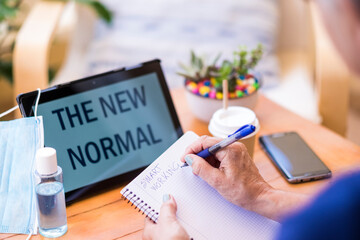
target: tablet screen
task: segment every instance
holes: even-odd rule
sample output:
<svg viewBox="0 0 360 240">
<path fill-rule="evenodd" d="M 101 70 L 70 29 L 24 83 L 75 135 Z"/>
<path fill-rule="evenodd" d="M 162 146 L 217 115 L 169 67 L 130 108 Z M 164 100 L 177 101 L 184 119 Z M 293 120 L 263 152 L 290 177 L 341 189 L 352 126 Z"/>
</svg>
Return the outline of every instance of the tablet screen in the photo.
<svg viewBox="0 0 360 240">
<path fill-rule="evenodd" d="M 45 146 L 55 148 L 57 152 L 58 165 L 62 166 L 65 192 L 70 192 L 90 184 L 96 183 L 146 166 L 151 163 L 173 143 L 179 138 L 179 132 L 173 118 L 172 108 L 170 107 L 157 73 L 151 72 L 144 74 L 139 74 L 135 77 L 127 77 L 120 81 L 111 81 L 119 76 L 113 73 L 108 76 L 107 83 L 102 86 L 77 93 L 68 94 L 59 98 L 39 103 L 38 108 L 38 115 L 42 115 L 44 120 L 44 128 Z M 96 78 L 98 83 L 107 78 L 102 76 Z"/>
</svg>

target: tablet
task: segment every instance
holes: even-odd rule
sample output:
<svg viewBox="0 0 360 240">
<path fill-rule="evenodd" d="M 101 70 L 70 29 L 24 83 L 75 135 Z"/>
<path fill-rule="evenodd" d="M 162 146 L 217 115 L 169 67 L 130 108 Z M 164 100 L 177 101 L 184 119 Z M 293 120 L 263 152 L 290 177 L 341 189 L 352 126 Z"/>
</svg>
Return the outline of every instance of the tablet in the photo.
<svg viewBox="0 0 360 240">
<path fill-rule="evenodd" d="M 132 67 L 119 69 L 68 83 L 55 86 L 41 91 L 37 114 L 43 116 L 45 146 L 55 148 L 57 152 L 58 165 L 63 169 L 64 188 L 67 202 L 71 202 L 93 187 L 104 188 L 125 178 L 129 180 L 132 173 L 138 172 L 151 163 L 183 134 L 163 73 L 158 59 Z M 18 95 L 17 100 L 23 117 L 33 116 L 37 91 Z"/>
</svg>

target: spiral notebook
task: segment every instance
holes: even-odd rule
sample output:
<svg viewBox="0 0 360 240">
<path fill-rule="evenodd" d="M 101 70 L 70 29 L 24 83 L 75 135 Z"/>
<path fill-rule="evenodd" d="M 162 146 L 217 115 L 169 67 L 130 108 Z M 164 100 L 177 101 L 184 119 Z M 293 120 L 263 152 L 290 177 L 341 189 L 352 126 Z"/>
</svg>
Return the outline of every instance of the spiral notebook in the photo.
<svg viewBox="0 0 360 240">
<path fill-rule="evenodd" d="M 170 194 L 174 196 L 178 206 L 177 215 L 180 222 L 192 238 L 197 239 L 254 239 L 258 240 L 267 239 L 273 239 L 279 224 L 258 214 L 248 211 L 230 203 L 222 197 L 219 193 L 200 178 L 192 173 L 191 167 L 187 167 L 181 168 L 182 163 L 180 158 L 188 145 L 195 141 L 198 137 L 194 132 L 187 132 L 129 184 L 121 190 L 121 194 L 133 205 L 154 221 L 158 220 L 163 194 Z"/>
</svg>

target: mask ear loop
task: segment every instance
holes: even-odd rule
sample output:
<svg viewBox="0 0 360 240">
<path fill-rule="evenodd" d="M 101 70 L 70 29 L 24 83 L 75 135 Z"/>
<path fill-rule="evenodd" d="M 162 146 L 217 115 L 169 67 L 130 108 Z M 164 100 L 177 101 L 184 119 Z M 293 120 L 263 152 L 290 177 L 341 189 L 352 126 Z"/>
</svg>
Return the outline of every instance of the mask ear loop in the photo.
<svg viewBox="0 0 360 240">
<path fill-rule="evenodd" d="M 38 92 L 38 93 L 35 105 L 35 109 L 34 114 L 35 118 L 37 118 L 37 110 L 40 97 L 41 93 L 41 89 L 39 88 L 37 88 Z"/>
<path fill-rule="evenodd" d="M 31 229 L 29 234 L 26 239 L 26 240 L 30 240 L 30 239 L 33 234 L 33 230 Z"/>
<path fill-rule="evenodd" d="M 14 107 L 0 114 L 0 118 L 4 117 L 5 116 L 18 109 L 20 107 L 18 106 L 14 106 Z M 38 90 L 38 93 L 35 105 L 35 114 L 34 112 L 35 118 L 37 118 L 37 110 L 38 104 L 40 97 L 41 93 L 41 89 L 40 88 L 36 89 Z"/>
<path fill-rule="evenodd" d="M 1 118 L 9 114 L 19 108 L 19 106 L 14 106 L 14 107 L 0 114 L 0 118 Z"/>
</svg>

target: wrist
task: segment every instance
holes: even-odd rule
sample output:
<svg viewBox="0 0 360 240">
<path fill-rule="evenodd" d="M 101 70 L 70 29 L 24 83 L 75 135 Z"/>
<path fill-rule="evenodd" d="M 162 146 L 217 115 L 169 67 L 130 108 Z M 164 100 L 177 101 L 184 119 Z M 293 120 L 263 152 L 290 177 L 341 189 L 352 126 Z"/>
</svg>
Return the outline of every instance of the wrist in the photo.
<svg viewBox="0 0 360 240">
<path fill-rule="evenodd" d="M 264 203 L 267 198 L 268 200 L 268 196 L 272 194 L 273 189 L 269 184 L 264 181 L 257 182 L 257 183 L 251 187 L 252 190 L 247 201 L 240 204 L 239 205 L 244 208 L 251 211 L 257 212 L 258 208 L 264 206 Z"/>
<path fill-rule="evenodd" d="M 257 197 L 252 203 L 251 206 L 249 206 L 248 210 L 252 211 L 269 218 L 273 219 L 277 219 L 277 217 L 273 216 L 275 212 L 279 212 L 278 211 L 277 207 L 279 202 L 284 201 L 287 199 L 282 199 L 281 195 L 280 190 L 274 188 L 269 185 L 265 187 L 264 187 Z"/>
<path fill-rule="evenodd" d="M 276 189 L 268 185 L 258 196 L 249 209 L 250 210 L 258 213 L 268 218 L 278 221 L 285 215 L 301 207 L 306 203 L 309 198 L 307 195 L 291 192 L 284 191 L 282 190 Z"/>
<path fill-rule="evenodd" d="M 268 183 L 264 182 L 259 186 L 259 190 L 256 196 L 252 202 L 251 206 L 249 206 L 249 210 L 257 212 L 257 210 L 264 207 L 268 204 L 268 200 L 275 194 L 276 194 L 277 190 L 270 186 Z"/>
</svg>

